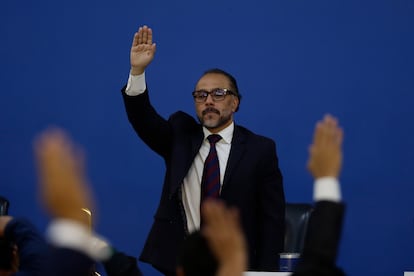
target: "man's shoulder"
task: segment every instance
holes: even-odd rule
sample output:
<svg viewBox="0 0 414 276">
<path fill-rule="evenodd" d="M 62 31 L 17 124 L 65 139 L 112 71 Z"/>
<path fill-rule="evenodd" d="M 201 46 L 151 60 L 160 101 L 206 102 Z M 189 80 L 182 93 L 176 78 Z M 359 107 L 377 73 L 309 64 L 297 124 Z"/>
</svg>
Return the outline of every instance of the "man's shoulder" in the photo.
<svg viewBox="0 0 414 276">
<path fill-rule="evenodd" d="M 254 141 L 258 143 L 270 143 L 274 144 L 275 143 L 274 139 L 271 138 L 260 134 L 258 134 L 249 129 L 246 128 L 246 127 L 239 125 L 235 125 L 235 133 L 236 137 L 237 135 L 241 136 L 250 141 Z"/>
<path fill-rule="evenodd" d="M 200 128 L 200 124 L 196 121 L 194 117 L 185 112 L 181 111 L 177 111 L 170 116 L 168 120 L 170 124 L 171 124 L 173 128 L 183 129 L 190 130 L 188 129 Z"/>
<path fill-rule="evenodd" d="M 196 121 L 194 117 L 183 111 L 176 111 L 176 112 L 170 115 L 169 120 L 171 122 L 181 122 L 196 123 Z"/>
</svg>

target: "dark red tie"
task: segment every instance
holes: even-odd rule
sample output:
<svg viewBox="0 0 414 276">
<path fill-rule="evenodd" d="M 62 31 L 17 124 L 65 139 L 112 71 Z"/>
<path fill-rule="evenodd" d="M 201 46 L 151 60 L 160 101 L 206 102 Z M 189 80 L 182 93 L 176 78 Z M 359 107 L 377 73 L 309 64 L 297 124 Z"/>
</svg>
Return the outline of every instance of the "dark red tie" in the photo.
<svg viewBox="0 0 414 276">
<path fill-rule="evenodd" d="M 211 198 L 215 198 L 219 197 L 220 187 L 220 173 L 219 162 L 215 145 L 220 139 L 221 141 L 221 136 L 216 134 L 212 134 L 207 137 L 210 144 L 210 150 L 208 155 L 204 163 L 204 167 L 201 185 L 201 204 L 204 199 Z"/>
</svg>

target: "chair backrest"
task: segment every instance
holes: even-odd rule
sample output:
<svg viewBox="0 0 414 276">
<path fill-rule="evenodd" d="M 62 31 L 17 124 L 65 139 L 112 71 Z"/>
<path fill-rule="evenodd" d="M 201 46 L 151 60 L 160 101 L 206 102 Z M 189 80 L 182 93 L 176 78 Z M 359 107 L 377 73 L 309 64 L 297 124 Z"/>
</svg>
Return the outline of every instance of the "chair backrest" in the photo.
<svg viewBox="0 0 414 276">
<path fill-rule="evenodd" d="M 284 252 L 295 253 L 302 253 L 304 243 L 307 230 L 308 222 L 314 205 L 307 203 L 286 203 L 286 212 L 285 221 L 286 227 L 285 231 Z"/>
<path fill-rule="evenodd" d="M 1 196 L 0 197 L 0 216 L 8 215 L 9 202 L 5 197 Z"/>
</svg>

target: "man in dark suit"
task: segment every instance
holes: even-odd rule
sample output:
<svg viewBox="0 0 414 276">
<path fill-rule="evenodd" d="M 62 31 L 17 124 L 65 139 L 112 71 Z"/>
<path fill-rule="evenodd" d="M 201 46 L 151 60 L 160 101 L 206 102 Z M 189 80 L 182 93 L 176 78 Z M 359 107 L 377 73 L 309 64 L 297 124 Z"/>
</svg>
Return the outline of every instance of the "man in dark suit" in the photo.
<svg viewBox="0 0 414 276">
<path fill-rule="evenodd" d="M 219 140 L 216 144 L 220 170 L 219 179 L 218 197 L 228 204 L 239 209 L 243 229 L 248 243 L 249 253 L 249 269 L 259 271 L 276 271 L 278 267 L 278 253 L 283 251 L 285 202 L 281 173 L 279 169 L 275 143 L 271 139 L 258 135 L 234 123 L 233 115 L 238 110 L 241 98 L 235 78 L 219 68 L 206 71 L 197 83 L 193 94 L 198 122 L 191 116 L 183 112 L 174 113 L 167 121 L 159 115 L 151 104 L 145 80 L 145 70 L 154 57 L 156 46 L 152 41 L 152 30 L 145 25 L 135 34 L 130 54 L 131 68 L 128 84 L 122 91 L 128 117 L 133 127 L 139 136 L 150 148 L 163 157 L 166 165 L 166 171 L 161 198 L 152 227 L 139 260 L 149 263 L 167 275 L 174 275 L 177 250 L 187 235 L 200 228 L 200 204 L 204 190 L 202 178 L 204 162 L 211 147 L 207 139 L 210 134 L 220 134 Z"/>
</svg>

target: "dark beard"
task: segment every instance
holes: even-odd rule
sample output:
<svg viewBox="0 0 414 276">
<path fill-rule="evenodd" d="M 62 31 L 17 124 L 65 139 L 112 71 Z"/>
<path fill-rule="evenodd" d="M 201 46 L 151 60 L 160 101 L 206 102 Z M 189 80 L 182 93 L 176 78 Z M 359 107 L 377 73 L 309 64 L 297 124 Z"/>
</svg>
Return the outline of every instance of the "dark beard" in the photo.
<svg viewBox="0 0 414 276">
<path fill-rule="evenodd" d="M 219 118 L 216 124 L 212 126 L 209 126 L 205 124 L 203 119 L 199 117 L 198 118 L 200 124 L 207 128 L 209 130 L 219 128 L 227 124 L 232 120 L 232 118 L 231 113 L 230 115 L 223 117 L 219 117 Z"/>
</svg>

